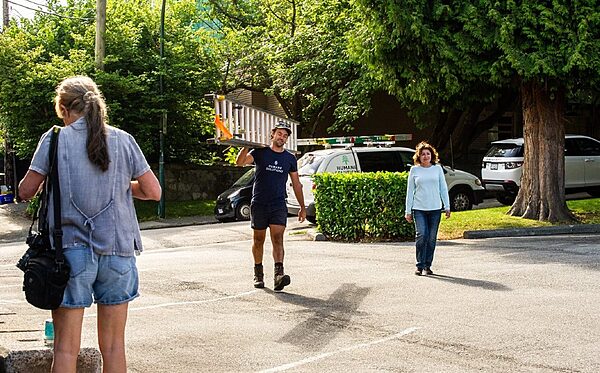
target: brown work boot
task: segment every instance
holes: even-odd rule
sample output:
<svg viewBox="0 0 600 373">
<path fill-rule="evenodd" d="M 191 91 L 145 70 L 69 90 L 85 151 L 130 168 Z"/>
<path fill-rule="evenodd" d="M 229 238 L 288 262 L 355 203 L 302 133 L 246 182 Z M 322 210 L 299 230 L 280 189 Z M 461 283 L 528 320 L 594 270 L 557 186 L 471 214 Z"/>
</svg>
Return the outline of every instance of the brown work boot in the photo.
<svg viewBox="0 0 600 373">
<path fill-rule="evenodd" d="M 279 291 L 283 290 L 283 288 L 291 283 L 291 280 L 289 275 L 281 274 L 275 274 L 274 281 L 274 289 L 275 291 Z"/>
<path fill-rule="evenodd" d="M 264 279 L 263 266 L 261 265 L 255 265 L 254 270 L 254 287 L 257 288 L 264 288 Z"/>
<path fill-rule="evenodd" d="M 285 286 L 289 285 L 291 281 L 290 276 L 284 274 L 283 263 L 275 263 L 274 289 L 276 291 L 282 291 Z"/>
</svg>

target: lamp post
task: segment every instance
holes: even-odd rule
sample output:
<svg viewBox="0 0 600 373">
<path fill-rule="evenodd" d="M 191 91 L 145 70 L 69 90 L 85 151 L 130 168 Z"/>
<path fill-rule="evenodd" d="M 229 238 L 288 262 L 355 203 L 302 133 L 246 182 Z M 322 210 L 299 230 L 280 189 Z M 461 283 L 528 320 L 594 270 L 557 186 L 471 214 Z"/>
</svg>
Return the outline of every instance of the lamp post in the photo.
<svg viewBox="0 0 600 373">
<path fill-rule="evenodd" d="M 159 182 L 162 190 L 158 208 L 158 212 L 159 218 L 165 218 L 165 193 L 164 170 L 164 135 L 166 134 L 167 118 L 167 113 L 164 109 L 161 116 L 160 132 L 159 136 L 160 142 L 159 169 Z M 162 102 L 163 96 L 163 83 L 164 63 L 163 59 L 164 51 L 164 20 L 165 16 L 166 0 L 162 0 L 160 24 L 160 53 L 159 76 L 159 92 Z"/>
</svg>

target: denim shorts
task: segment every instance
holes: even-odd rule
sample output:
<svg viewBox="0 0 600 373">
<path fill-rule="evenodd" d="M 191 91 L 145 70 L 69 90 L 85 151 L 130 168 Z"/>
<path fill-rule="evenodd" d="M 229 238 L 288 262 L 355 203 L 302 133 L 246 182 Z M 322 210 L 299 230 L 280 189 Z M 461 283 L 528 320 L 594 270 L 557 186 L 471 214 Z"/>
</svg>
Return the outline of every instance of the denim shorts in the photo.
<svg viewBox="0 0 600 373">
<path fill-rule="evenodd" d="M 279 225 L 286 226 L 287 222 L 287 207 L 284 201 L 283 203 L 265 204 L 251 203 L 251 228 L 258 230 L 264 230 L 270 225 Z"/>
<path fill-rule="evenodd" d="M 138 289 L 139 282 L 135 256 L 101 255 L 95 253 L 85 245 L 75 245 L 64 250 L 64 254 L 71 268 L 71 275 L 65 291 L 61 307 L 70 308 L 82 308 L 91 306 L 92 302 L 104 305 L 116 305 L 126 303 L 139 296 Z"/>
</svg>

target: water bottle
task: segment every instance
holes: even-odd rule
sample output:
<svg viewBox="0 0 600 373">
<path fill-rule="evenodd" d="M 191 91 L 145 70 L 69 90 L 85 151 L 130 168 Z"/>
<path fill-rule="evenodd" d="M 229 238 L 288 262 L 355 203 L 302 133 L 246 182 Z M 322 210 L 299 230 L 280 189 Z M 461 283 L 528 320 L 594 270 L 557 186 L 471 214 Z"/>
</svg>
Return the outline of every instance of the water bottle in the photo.
<svg viewBox="0 0 600 373">
<path fill-rule="evenodd" d="M 45 320 L 44 331 L 44 344 L 48 346 L 53 346 L 54 340 L 54 332 L 53 319 L 50 318 Z"/>
</svg>

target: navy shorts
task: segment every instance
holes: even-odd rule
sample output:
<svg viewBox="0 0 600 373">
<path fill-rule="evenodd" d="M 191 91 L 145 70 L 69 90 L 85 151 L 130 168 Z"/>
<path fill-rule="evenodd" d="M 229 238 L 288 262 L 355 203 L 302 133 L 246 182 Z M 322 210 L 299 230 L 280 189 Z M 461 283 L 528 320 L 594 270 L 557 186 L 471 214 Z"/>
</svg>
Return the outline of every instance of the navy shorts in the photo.
<svg viewBox="0 0 600 373">
<path fill-rule="evenodd" d="M 279 225 L 286 226 L 287 222 L 287 207 L 284 201 L 283 203 L 266 204 L 254 203 L 251 204 L 251 228 L 258 230 L 263 230 L 272 225 Z"/>
</svg>

